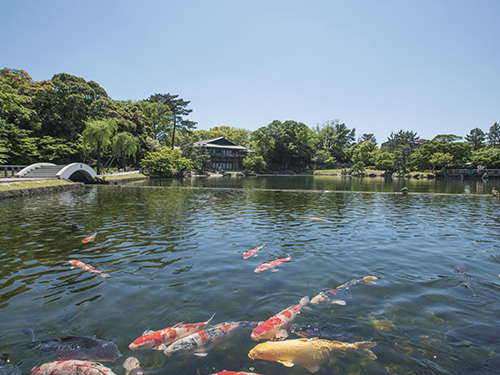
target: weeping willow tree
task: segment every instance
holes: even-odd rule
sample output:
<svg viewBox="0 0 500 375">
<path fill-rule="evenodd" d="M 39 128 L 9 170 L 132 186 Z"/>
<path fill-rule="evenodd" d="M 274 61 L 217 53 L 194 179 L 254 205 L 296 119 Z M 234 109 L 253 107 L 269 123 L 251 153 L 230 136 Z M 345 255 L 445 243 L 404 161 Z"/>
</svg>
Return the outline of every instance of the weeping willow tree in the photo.
<svg viewBox="0 0 500 375">
<path fill-rule="evenodd" d="M 127 132 L 120 132 L 113 138 L 112 145 L 113 152 L 118 158 L 122 157 L 122 165 L 125 170 L 125 158 L 127 157 L 134 156 L 137 152 L 139 148 L 139 139 L 133 136 Z"/>
<path fill-rule="evenodd" d="M 82 134 L 82 138 L 84 146 L 96 151 L 97 155 L 97 174 L 101 175 L 101 154 L 104 149 L 111 144 L 111 140 L 117 128 L 117 124 L 115 120 L 111 119 L 104 119 L 102 120 L 90 120 L 85 122 L 86 128 Z"/>
</svg>

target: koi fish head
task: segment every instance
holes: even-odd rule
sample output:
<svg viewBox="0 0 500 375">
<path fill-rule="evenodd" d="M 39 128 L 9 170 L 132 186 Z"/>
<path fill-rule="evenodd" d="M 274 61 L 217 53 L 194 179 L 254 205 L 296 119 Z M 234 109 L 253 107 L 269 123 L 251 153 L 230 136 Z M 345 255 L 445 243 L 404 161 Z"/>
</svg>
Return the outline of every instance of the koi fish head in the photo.
<svg viewBox="0 0 500 375">
<path fill-rule="evenodd" d="M 328 299 L 322 292 L 314 297 L 313 298 L 310 303 L 316 305 L 318 305 L 324 303 L 328 301 Z"/>
<path fill-rule="evenodd" d="M 271 342 L 265 342 L 255 346 L 249 353 L 248 355 L 252 360 L 259 359 L 261 360 L 278 361 L 279 351 L 274 348 Z"/>
</svg>

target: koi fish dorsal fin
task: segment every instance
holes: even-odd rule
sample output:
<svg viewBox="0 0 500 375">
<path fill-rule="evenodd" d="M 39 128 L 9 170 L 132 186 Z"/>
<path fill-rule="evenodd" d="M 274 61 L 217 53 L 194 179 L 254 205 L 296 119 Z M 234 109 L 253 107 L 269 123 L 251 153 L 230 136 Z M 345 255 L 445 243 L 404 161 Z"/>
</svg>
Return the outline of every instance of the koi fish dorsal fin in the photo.
<svg viewBox="0 0 500 375">
<path fill-rule="evenodd" d="M 174 325 L 172 328 L 175 328 L 183 324 L 185 322 L 181 321 L 183 322 L 180 322 Z"/>
<path fill-rule="evenodd" d="M 277 362 L 282 364 L 287 367 L 293 367 L 294 365 L 294 363 L 292 362 L 280 360 L 277 361 Z"/>
<path fill-rule="evenodd" d="M 214 317 L 216 313 L 213 313 L 213 314 L 209 320 L 208 319 L 207 324 L 209 324 L 212 320 Z"/>
<path fill-rule="evenodd" d="M 142 333 L 141 337 L 142 336 L 145 336 L 153 333 L 156 332 L 150 329 L 146 330 Z"/>
</svg>

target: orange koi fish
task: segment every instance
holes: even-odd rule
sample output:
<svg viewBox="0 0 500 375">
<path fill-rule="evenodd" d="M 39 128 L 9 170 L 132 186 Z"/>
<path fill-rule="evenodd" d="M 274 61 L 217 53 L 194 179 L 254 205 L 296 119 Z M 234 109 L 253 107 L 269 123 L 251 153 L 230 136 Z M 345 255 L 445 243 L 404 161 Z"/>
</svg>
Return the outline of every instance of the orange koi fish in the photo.
<svg viewBox="0 0 500 375">
<path fill-rule="evenodd" d="M 82 240 L 82 243 L 85 243 L 94 241 L 94 240 L 96 236 L 97 232 L 94 233 L 94 234 Z"/>
<path fill-rule="evenodd" d="M 287 261 L 291 260 L 291 256 L 287 253 L 288 257 L 265 263 L 257 267 L 254 271 L 255 273 L 259 273 L 264 271 L 269 270 L 272 272 L 276 272 L 279 271 L 278 267 L 283 263 Z"/>
<path fill-rule="evenodd" d="M 306 296 L 301 299 L 299 304 L 290 307 L 282 311 L 259 325 L 252 331 L 251 338 L 256 341 L 264 339 L 285 339 L 288 335 L 286 328 L 292 323 L 295 318 L 306 306 L 309 302 L 309 297 Z"/>
<path fill-rule="evenodd" d="M 298 218 L 311 219 L 311 220 L 320 221 L 327 222 L 330 220 L 315 217 L 303 216 L 299 216 Z"/>
<path fill-rule="evenodd" d="M 145 331 L 142 336 L 138 338 L 128 346 L 132 350 L 150 349 L 159 350 L 165 350 L 168 345 L 179 339 L 199 331 L 210 324 L 215 314 L 215 312 L 208 321 L 194 324 L 187 324 L 179 323 L 172 327 L 156 331 Z"/>
<path fill-rule="evenodd" d="M 252 250 L 248 252 L 244 253 L 243 258 L 246 259 L 250 258 L 251 257 L 255 257 L 257 256 L 257 252 L 265 246 L 266 245 L 262 245 L 262 246 L 257 247 Z"/>
<path fill-rule="evenodd" d="M 101 271 L 97 270 L 91 266 L 82 262 L 78 260 L 71 260 L 67 262 L 74 267 L 71 267 L 71 269 L 78 268 L 89 271 L 89 272 L 97 274 L 102 277 L 109 277 L 109 275 Z"/>
</svg>

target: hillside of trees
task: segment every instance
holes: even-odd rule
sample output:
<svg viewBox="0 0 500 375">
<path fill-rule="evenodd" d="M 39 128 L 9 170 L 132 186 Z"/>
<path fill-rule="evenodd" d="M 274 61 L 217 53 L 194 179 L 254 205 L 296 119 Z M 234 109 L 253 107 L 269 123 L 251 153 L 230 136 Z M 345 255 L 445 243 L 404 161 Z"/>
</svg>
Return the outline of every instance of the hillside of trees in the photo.
<svg viewBox="0 0 500 375">
<path fill-rule="evenodd" d="M 61 164 L 84 161 L 101 171 L 102 166 L 111 164 L 116 167 L 161 164 L 166 171 L 172 165 L 180 169 L 201 168 L 205 156 L 202 150 L 191 147 L 195 141 L 222 136 L 253 151 L 245 161 L 245 166 L 251 170 L 284 170 L 303 171 L 307 169 L 323 169 L 349 165 L 355 170 L 362 171 L 368 166 L 383 170 L 402 171 L 439 169 L 443 167 L 465 167 L 468 162 L 493 168 L 500 168 L 500 125 L 496 122 L 485 132 L 476 126 L 464 138 L 451 134 L 441 134 L 430 140 L 422 141 L 414 130 L 401 130 L 391 133 L 383 147 L 379 146 L 373 134 L 362 134 L 356 138 L 355 130 L 335 119 L 310 127 L 304 123 L 288 120 L 283 122 L 276 120 L 253 131 L 227 126 L 220 126 L 205 130 L 196 130 L 197 123 L 188 119 L 193 109 L 188 108 L 190 102 L 170 93 L 164 94 L 155 93 L 143 100 L 135 101 L 113 100 L 98 83 L 65 73 L 55 74 L 50 80 L 35 81 L 23 70 L 4 68 L 0 72 L 0 164 L 23 165 L 39 162 L 50 162 Z"/>
</svg>

